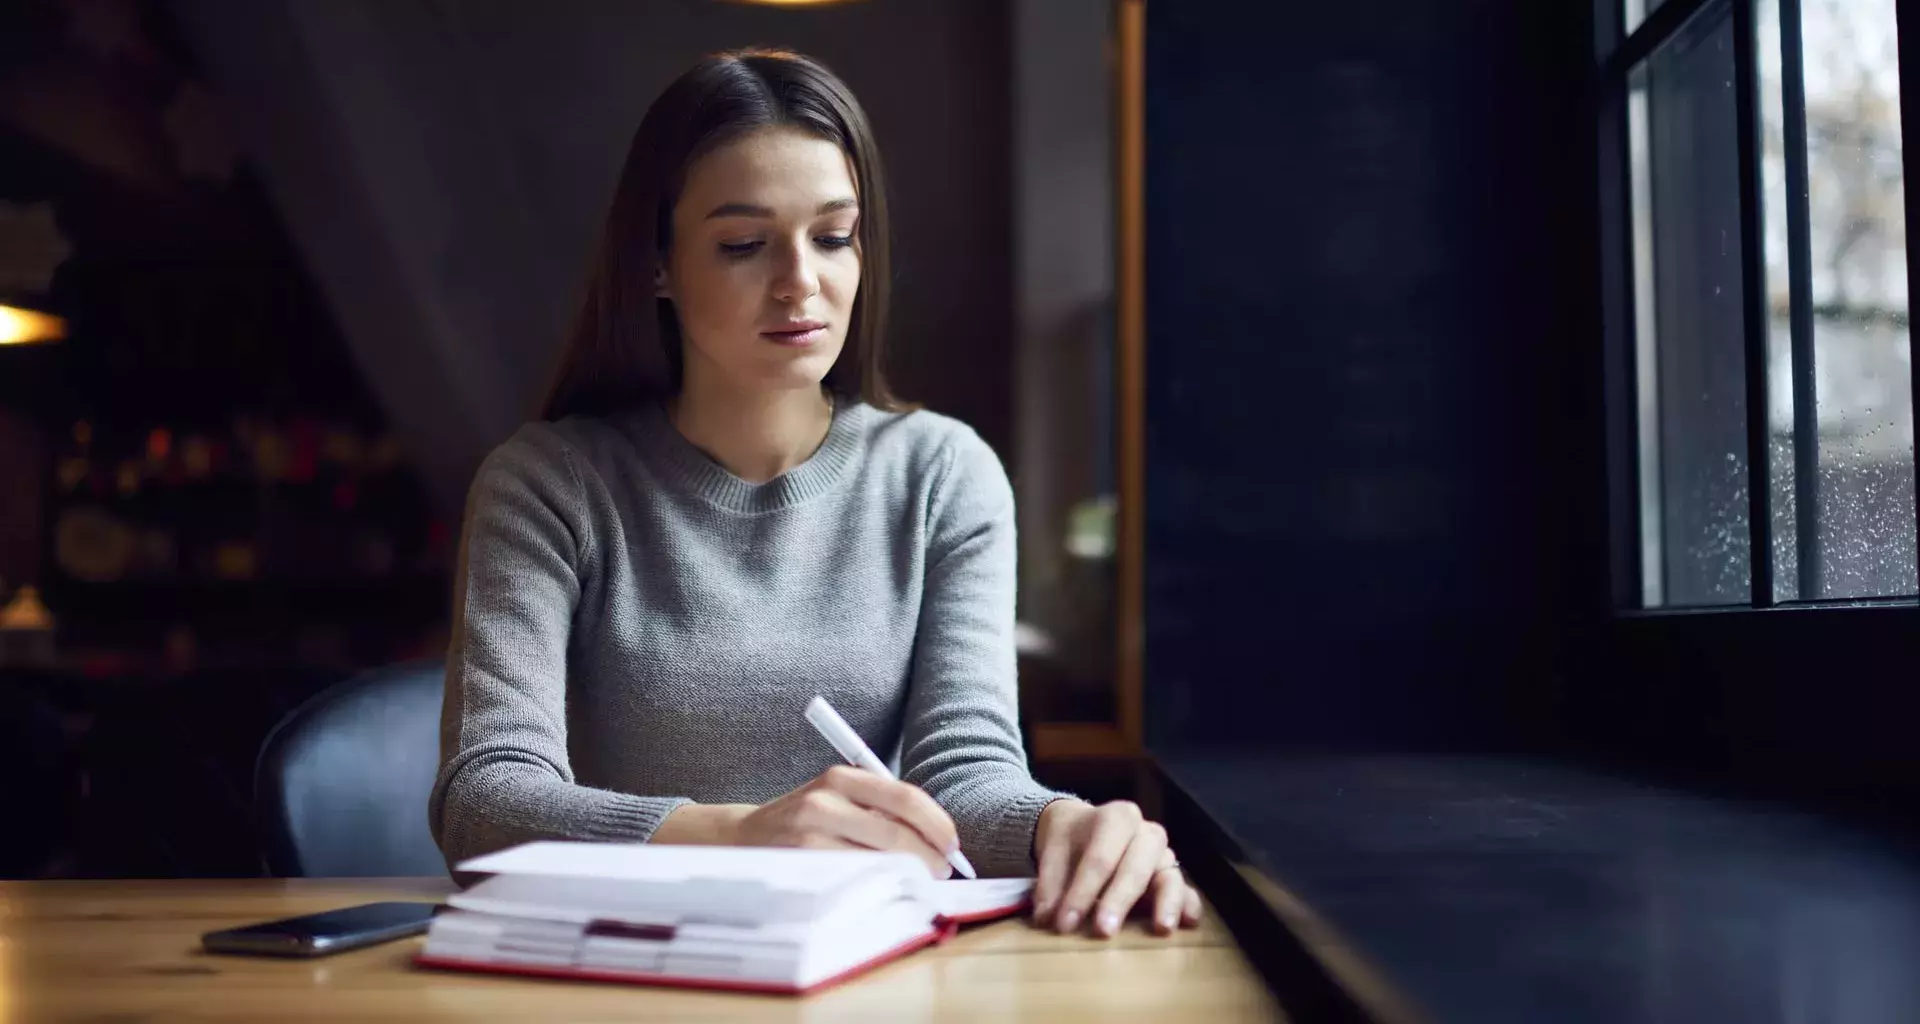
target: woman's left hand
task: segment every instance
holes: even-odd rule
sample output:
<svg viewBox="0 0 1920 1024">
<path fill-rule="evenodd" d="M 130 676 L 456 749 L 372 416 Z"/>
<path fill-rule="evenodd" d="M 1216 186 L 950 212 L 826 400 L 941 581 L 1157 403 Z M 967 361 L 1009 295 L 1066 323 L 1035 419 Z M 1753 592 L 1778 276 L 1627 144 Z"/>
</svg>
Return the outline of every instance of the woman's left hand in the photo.
<svg viewBox="0 0 1920 1024">
<path fill-rule="evenodd" d="M 1038 872 L 1034 890 L 1035 924 L 1069 934 L 1090 919 L 1097 936 L 1112 937 L 1132 909 L 1145 898 L 1151 911 L 1152 927 L 1157 934 L 1170 934 L 1177 926 L 1194 927 L 1201 913 L 1199 895 L 1186 881 L 1168 845 L 1164 826 L 1145 820 L 1137 804 L 1123 800 L 1095 806 L 1073 799 L 1058 799 L 1046 807 L 1039 818 L 1034 837 Z"/>
</svg>

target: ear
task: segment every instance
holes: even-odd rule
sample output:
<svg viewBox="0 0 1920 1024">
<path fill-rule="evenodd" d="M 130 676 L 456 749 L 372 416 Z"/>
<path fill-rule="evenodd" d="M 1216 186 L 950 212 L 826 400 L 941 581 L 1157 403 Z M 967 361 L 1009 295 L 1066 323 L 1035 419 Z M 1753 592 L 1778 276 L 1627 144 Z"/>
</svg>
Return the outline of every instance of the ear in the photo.
<svg viewBox="0 0 1920 1024">
<path fill-rule="evenodd" d="M 654 277 L 654 285 L 657 298 L 672 298 L 665 265 L 657 265 Z"/>
</svg>

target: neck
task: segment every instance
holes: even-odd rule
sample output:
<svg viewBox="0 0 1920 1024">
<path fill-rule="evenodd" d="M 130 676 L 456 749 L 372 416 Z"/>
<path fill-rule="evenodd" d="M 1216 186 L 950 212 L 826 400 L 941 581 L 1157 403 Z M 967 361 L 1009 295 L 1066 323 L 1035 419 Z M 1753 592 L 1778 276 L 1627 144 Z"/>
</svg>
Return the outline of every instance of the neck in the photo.
<svg viewBox="0 0 1920 1024">
<path fill-rule="evenodd" d="M 688 374 L 680 394 L 668 403 L 670 419 L 683 437 L 736 476 L 751 483 L 763 483 L 789 471 L 809 458 L 825 441 L 833 419 L 833 402 L 823 389 L 804 389 L 746 393 L 697 384 L 694 375 Z"/>
</svg>

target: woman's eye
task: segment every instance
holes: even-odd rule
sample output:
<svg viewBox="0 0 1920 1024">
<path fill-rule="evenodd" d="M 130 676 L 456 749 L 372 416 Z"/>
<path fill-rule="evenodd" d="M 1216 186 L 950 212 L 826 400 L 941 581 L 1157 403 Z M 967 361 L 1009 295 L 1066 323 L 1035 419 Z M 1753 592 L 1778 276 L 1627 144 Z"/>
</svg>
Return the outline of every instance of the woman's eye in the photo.
<svg viewBox="0 0 1920 1024">
<path fill-rule="evenodd" d="M 764 241 L 755 240 L 743 242 L 720 242 L 719 247 L 723 255 L 732 258 L 744 258 L 752 255 L 766 246 Z M 826 249 L 845 249 L 854 245 L 854 238 L 850 236 L 834 236 L 816 236 L 815 243 Z"/>
</svg>

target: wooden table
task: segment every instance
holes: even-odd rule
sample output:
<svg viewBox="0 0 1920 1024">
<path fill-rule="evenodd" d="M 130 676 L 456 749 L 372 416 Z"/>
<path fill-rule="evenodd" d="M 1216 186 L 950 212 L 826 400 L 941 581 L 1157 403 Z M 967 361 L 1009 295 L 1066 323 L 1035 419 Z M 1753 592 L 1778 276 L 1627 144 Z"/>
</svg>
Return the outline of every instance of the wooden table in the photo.
<svg viewBox="0 0 1920 1024">
<path fill-rule="evenodd" d="M 428 879 L 0 882 L 0 1021 L 210 1019 L 247 1021 L 489 1019 L 693 1021 L 723 1019 L 825 1021 L 863 1020 L 1098 1021 L 1126 1020 L 1267 1021 L 1282 1019 L 1280 1010 L 1217 918 L 1209 912 L 1202 927 L 1166 939 L 1149 936 L 1136 921 L 1112 940 L 1056 936 L 1013 919 L 975 927 L 948 943 L 913 955 L 832 989 L 799 999 L 599 984 L 526 980 L 417 969 L 409 963 L 419 938 L 313 960 L 280 960 L 207 955 L 197 938 L 206 931 L 379 900 L 439 900 L 451 883 Z"/>
</svg>

